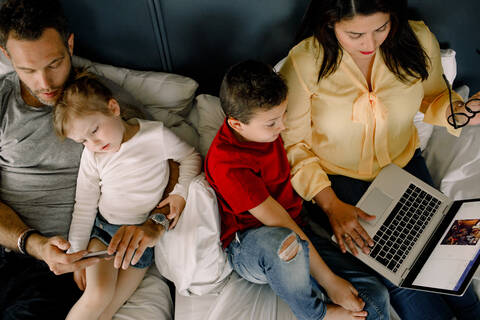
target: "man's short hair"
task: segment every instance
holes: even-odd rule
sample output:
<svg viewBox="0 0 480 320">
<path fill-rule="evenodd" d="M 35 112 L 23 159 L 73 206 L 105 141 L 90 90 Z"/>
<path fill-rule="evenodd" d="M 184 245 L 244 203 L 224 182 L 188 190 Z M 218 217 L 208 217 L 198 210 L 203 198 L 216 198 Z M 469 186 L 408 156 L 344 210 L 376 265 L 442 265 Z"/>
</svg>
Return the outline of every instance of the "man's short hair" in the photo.
<svg viewBox="0 0 480 320">
<path fill-rule="evenodd" d="M 58 0 L 5 0 L 0 9 L 0 46 L 6 49 L 6 45 L 9 35 L 13 35 L 16 39 L 25 40 L 36 40 L 41 37 L 45 29 L 52 28 L 58 32 L 66 45 L 70 33 L 68 28 L 68 24 L 60 3 Z"/>
<path fill-rule="evenodd" d="M 231 67 L 226 73 L 223 79 L 220 90 L 220 97 L 221 105 L 227 117 L 231 117 L 243 123 L 248 124 L 255 112 L 263 110 L 267 111 L 280 104 L 287 98 L 287 86 L 281 77 L 269 66 L 261 62 L 250 60 L 239 63 Z"/>
</svg>

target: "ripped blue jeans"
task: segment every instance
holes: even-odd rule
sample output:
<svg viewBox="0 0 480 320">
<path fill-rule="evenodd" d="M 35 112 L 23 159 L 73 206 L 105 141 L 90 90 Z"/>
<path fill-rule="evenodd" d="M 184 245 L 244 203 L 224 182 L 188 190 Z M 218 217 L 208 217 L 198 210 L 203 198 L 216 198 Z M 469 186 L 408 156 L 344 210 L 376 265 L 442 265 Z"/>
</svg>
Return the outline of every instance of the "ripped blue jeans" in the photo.
<svg viewBox="0 0 480 320">
<path fill-rule="evenodd" d="M 234 270 L 242 277 L 251 282 L 261 284 L 269 284 L 273 291 L 288 304 L 295 316 L 300 320 L 323 319 L 326 312 L 326 304 L 330 302 L 325 292 L 310 275 L 308 242 L 302 240 L 290 230 L 285 228 L 264 226 L 259 228 L 237 232 L 236 237 L 230 244 L 227 249 L 228 258 Z M 328 266 L 338 275 L 352 283 L 359 292 L 360 296 L 366 303 L 364 310 L 368 312 L 368 319 L 389 319 L 389 299 L 388 292 L 383 284 L 374 276 L 370 275 L 367 269 L 347 255 L 343 254 L 327 240 L 317 236 L 308 228 L 303 228 L 306 234 Z"/>
</svg>

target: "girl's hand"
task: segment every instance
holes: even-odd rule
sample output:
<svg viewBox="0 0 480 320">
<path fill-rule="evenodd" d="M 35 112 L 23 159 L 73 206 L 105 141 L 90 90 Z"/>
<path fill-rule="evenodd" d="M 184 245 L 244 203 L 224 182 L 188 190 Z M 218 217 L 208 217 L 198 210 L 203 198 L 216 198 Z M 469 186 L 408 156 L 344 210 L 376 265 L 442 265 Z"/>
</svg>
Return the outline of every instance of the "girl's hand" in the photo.
<svg viewBox="0 0 480 320">
<path fill-rule="evenodd" d="M 157 205 L 157 208 L 160 208 L 164 206 L 169 205 L 170 209 L 170 213 L 166 217 L 171 220 L 169 230 L 174 228 L 177 223 L 184 208 L 186 204 L 186 203 L 185 199 L 181 196 L 174 194 L 172 194 L 162 201 Z"/>
<path fill-rule="evenodd" d="M 354 288 L 352 284 L 340 277 L 334 275 L 333 279 L 328 282 L 328 286 L 325 288 L 327 292 L 328 297 L 336 304 L 350 311 L 359 312 L 363 310 L 365 303 L 358 295 L 358 291 Z"/>
<path fill-rule="evenodd" d="M 81 291 L 84 291 L 86 287 L 86 270 L 84 267 L 83 269 L 77 270 L 73 272 L 73 274 L 74 280 L 78 287 Z"/>
</svg>

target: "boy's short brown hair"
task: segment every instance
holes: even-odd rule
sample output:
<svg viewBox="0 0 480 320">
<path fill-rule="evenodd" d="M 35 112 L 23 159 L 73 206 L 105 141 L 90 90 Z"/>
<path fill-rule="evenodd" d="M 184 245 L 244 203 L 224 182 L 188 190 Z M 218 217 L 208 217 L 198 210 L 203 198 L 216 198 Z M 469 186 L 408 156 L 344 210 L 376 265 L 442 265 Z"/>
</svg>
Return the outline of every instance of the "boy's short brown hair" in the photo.
<svg viewBox="0 0 480 320">
<path fill-rule="evenodd" d="M 97 112 L 109 115 L 111 114 L 108 104 L 113 97 L 111 90 L 104 85 L 92 74 L 85 71 L 81 71 L 76 75 L 72 81 L 68 82 L 54 108 L 53 119 L 54 130 L 59 137 L 64 138 L 67 136 L 66 129 L 70 121 L 77 117 L 82 117 Z"/>
<path fill-rule="evenodd" d="M 286 99 L 288 90 L 286 85 L 282 78 L 269 66 L 261 62 L 250 60 L 239 63 L 231 67 L 226 73 L 223 79 L 220 90 L 220 97 L 221 105 L 227 117 L 233 118 L 243 123 L 248 124 L 255 112 L 262 110 L 267 111 L 280 104 Z"/>
</svg>

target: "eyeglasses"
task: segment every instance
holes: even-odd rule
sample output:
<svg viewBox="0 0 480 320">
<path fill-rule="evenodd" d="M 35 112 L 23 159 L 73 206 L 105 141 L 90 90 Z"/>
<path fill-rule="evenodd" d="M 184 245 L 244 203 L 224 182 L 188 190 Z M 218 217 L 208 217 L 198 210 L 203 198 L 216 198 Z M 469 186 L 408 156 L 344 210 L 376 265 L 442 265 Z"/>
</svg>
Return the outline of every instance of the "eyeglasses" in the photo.
<svg viewBox="0 0 480 320">
<path fill-rule="evenodd" d="M 444 73 L 442 76 L 446 84 L 448 90 L 449 96 L 450 110 L 451 114 L 447 118 L 448 123 L 456 129 L 463 127 L 467 125 L 471 118 L 474 118 L 477 113 L 480 113 L 480 99 L 470 99 L 465 103 L 463 104 L 466 112 L 455 112 L 454 109 L 452 99 L 452 93 L 450 85 Z M 456 101 L 455 104 L 461 103 L 461 101 Z"/>
</svg>

